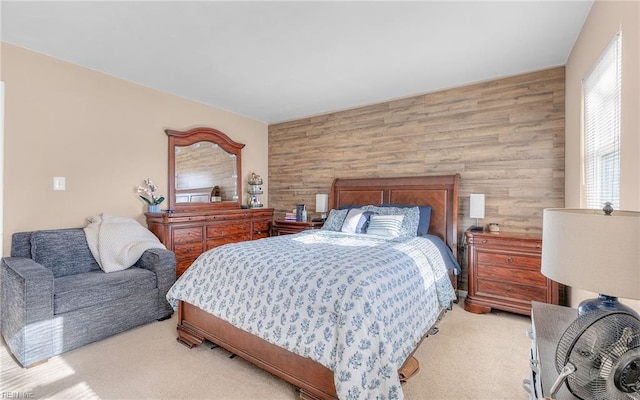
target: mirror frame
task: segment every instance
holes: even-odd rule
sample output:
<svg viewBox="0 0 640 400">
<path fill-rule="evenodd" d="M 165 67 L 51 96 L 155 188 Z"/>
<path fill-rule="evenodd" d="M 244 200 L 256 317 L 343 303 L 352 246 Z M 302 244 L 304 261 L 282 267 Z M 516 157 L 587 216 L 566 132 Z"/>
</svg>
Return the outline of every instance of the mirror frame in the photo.
<svg viewBox="0 0 640 400">
<path fill-rule="evenodd" d="M 195 211 L 202 211 L 225 208 L 241 208 L 242 200 L 242 172 L 241 167 L 242 163 L 241 154 L 241 150 L 246 145 L 234 141 L 225 134 L 217 129 L 204 127 L 199 127 L 185 131 L 181 131 L 166 129 L 165 132 L 169 138 L 168 143 L 168 195 L 169 209 L 172 212 Z M 202 203 L 176 203 L 175 174 L 175 146 L 188 146 L 201 141 L 210 142 L 216 144 L 225 151 L 230 154 L 236 155 L 236 161 L 238 197 L 238 201 L 230 201 Z"/>
</svg>

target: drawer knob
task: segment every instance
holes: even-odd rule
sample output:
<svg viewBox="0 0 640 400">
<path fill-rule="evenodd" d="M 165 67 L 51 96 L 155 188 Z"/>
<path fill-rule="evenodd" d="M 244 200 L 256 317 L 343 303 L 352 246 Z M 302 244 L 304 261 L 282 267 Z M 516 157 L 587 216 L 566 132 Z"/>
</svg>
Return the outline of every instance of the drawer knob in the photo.
<svg viewBox="0 0 640 400">
<path fill-rule="evenodd" d="M 486 244 L 487 242 L 487 240 L 485 239 L 481 241 L 483 242 L 481 243 Z"/>
<path fill-rule="evenodd" d="M 513 292 L 513 288 L 512 287 L 508 287 L 507 286 L 506 291 L 510 293 Z"/>
<path fill-rule="evenodd" d="M 512 263 L 513 262 L 513 258 L 511 256 L 507 256 L 506 260 L 508 263 Z"/>
</svg>

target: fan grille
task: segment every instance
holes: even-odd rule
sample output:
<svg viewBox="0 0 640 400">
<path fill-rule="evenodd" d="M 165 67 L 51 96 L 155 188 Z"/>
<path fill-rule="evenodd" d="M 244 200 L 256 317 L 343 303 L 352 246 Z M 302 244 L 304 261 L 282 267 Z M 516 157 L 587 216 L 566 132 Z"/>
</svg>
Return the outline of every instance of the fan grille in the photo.
<svg viewBox="0 0 640 400">
<path fill-rule="evenodd" d="M 624 312 L 613 312 L 601 310 L 595 310 L 579 317 L 566 329 L 561 338 L 556 351 L 556 368 L 559 373 L 569 361 L 576 367 L 576 371 L 567 378 L 567 386 L 572 394 L 581 399 L 608 400 L 640 400 L 640 392 L 628 393 L 617 387 L 614 381 L 615 372 L 621 357 L 626 354 L 626 358 L 632 357 L 640 360 L 640 320 L 631 314 Z"/>
</svg>

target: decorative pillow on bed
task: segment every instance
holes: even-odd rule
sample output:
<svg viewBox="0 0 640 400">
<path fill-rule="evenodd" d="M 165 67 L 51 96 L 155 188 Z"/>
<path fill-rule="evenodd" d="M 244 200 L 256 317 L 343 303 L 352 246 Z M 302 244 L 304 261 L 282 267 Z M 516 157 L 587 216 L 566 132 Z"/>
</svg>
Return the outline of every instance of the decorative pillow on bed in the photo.
<svg viewBox="0 0 640 400">
<path fill-rule="evenodd" d="M 430 219 L 432 212 L 432 206 L 418 206 L 420 216 L 419 221 L 417 232 L 417 236 L 423 236 L 428 234 L 429 227 L 430 223 Z M 415 207 L 413 206 L 399 205 L 391 204 L 386 205 L 382 205 L 381 207 L 396 207 L 400 208 Z"/>
<path fill-rule="evenodd" d="M 346 216 L 349 210 L 340 210 L 332 209 L 329 214 L 326 220 L 321 229 L 324 230 L 336 231 L 340 231 Z"/>
<path fill-rule="evenodd" d="M 351 208 L 348 212 L 341 228 L 341 232 L 352 233 L 366 233 L 367 228 L 369 224 L 369 220 L 372 214 L 375 214 L 371 211 L 366 211 L 360 208 Z"/>
<path fill-rule="evenodd" d="M 400 215 L 379 215 L 375 214 L 371 216 L 369 225 L 366 234 L 385 236 L 397 237 L 401 236 L 401 226 L 406 216 Z"/>
<path fill-rule="evenodd" d="M 404 216 L 400 230 L 400 236 L 405 237 L 412 237 L 417 236 L 417 232 L 420 219 L 419 209 L 417 206 L 409 207 L 386 207 L 369 205 L 361 208 L 366 211 L 370 211 L 380 215 L 400 215 Z"/>
</svg>

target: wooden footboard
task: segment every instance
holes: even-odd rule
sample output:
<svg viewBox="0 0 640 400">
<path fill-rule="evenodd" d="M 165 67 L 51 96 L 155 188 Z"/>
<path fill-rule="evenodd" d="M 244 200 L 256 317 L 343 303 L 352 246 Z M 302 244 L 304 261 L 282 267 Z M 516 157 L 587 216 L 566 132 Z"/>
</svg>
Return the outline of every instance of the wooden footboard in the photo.
<svg viewBox="0 0 640 400">
<path fill-rule="evenodd" d="M 316 400 L 337 400 L 332 371 L 310 359 L 299 356 L 238 328 L 190 304 L 180 301 L 178 312 L 178 341 L 189 347 L 198 346 L 205 338 L 278 377 L 290 383 L 299 389 L 301 399 Z"/>
<path fill-rule="evenodd" d="M 186 302 L 180 301 L 178 311 L 177 341 L 191 348 L 200 344 L 206 339 L 220 346 L 272 374 L 290 383 L 298 389 L 300 399 L 307 400 L 337 400 L 333 372 L 322 365 L 308 358 L 302 357 L 236 327 Z M 417 370 L 418 362 L 412 355 L 419 346 L 420 342 L 398 372 L 401 377 L 414 374 Z M 441 319 L 447 310 L 443 310 L 437 320 Z M 433 331 L 433 327 L 429 332 L 426 337 Z"/>
</svg>

